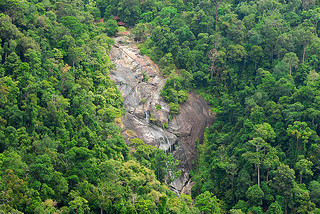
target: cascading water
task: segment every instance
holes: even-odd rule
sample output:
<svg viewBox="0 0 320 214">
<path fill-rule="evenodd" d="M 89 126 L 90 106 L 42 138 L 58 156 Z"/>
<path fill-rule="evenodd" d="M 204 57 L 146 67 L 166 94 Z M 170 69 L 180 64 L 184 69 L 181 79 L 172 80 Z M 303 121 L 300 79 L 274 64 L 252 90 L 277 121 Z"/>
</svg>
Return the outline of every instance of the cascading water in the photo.
<svg viewBox="0 0 320 214">
<path fill-rule="evenodd" d="M 147 57 L 141 55 L 135 44 L 128 40 L 126 41 L 121 37 L 116 37 L 116 45 L 110 50 L 110 59 L 115 65 L 116 69 L 110 70 L 110 77 L 115 83 L 123 96 L 124 106 L 127 111 L 126 115 L 122 120 L 122 126 L 123 130 L 122 135 L 127 142 L 132 138 L 140 138 L 147 144 L 160 148 L 167 153 L 171 153 L 175 159 L 179 160 L 178 170 L 182 172 L 180 176 L 170 184 L 174 192 L 178 193 L 182 192 L 188 194 L 192 185 L 190 178 L 189 173 L 192 168 L 192 162 L 195 151 L 195 143 L 196 139 L 202 140 L 205 127 L 211 123 L 211 117 L 208 110 L 209 108 L 206 102 L 200 97 L 192 93 L 187 102 L 181 106 L 181 113 L 171 120 L 165 129 L 163 125 L 167 123 L 169 118 L 169 106 L 161 96 L 160 91 L 163 87 L 166 81 L 156 65 Z M 143 80 L 145 75 L 149 77 L 148 81 Z"/>
<path fill-rule="evenodd" d="M 150 113 L 147 109 L 145 112 L 144 110 L 145 120 L 148 125 L 150 122 Z"/>
</svg>

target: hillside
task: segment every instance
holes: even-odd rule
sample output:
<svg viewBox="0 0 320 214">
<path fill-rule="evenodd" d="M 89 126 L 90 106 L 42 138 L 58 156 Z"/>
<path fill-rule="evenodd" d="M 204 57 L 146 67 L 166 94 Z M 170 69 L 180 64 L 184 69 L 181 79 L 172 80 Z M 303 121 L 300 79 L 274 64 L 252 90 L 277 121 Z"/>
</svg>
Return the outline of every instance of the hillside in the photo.
<svg viewBox="0 0 320 214">
<path fill-rule="evenodd" d="M 37 1 L 1 0 L 0 6 L 0 213 L 227 213 L 320 213 L 320 126 L 320 74 L 320 41 L 319 36 L 320 6 L 317 0 L 286 1 L 274 0 L 243 1 L 197 0 L 140 1 L 136 0 L 58 1 L 50 0 Z M 203 142 L 195 141 L 195 151 L 192 169 L 190 176 L 194 183 L 190 196 L 181 194 L 179 198 L 168 187 L 169 176 L 168 165 L 172 166 L 171 171 L 180 174 L 175 168 L 177 163 L 170 154 L 145 144 L 141 139 L 133 138 L 128 145 L 121 135 L 120 120 L 126 113 L 122 96 L 109 77 L 110 72 L 115 66 L 108 57 L 109 52 L 114 44 L 113 36 L 126 30 L 123 26 L 131 29 L 131 34 L 138 43 L 141 53 L 150 57 L 159 67 L 166 80 L 160 96 L 168 103 L 168 119 L 162 123 L 163 130 L 170 128 L 170 122 L 175 121 L 183 106 L 193 93 L 198 93 L 207 101 L 216 117 L 214 124 L 205 131 Z M 143 75 L 145 82 L 149 76 Z"/>
<path fill-rule="evenodd" d="M 120 122 L 125 113 L 123 106 L 123 98 L 109 77 L 109 71 L 113 66 L 108 56 L 114 40 L 107 36 L 106 31 L 111 36 L 116 32 L 114 22 L 102 21 L 95 2 L 73 1 L 58 2 L 54 1 L 16 1 L 0 1 L 0 156 L 0 213 L 135 213 L 150 212 L 164 213 L 166 209 L 175 212 L 198 212 L 189 196 L 183 195 L 179 198 L 168 187 L 164 178 L 168 173 L 167 164 L 173 164 L 172 172 L 174 172 L 175 162 L 170 155 L 154 147 L 146 146 L 140 139 L 133 139 L 131 145 L 127 145 L 121 134 Z"/>
</svg>

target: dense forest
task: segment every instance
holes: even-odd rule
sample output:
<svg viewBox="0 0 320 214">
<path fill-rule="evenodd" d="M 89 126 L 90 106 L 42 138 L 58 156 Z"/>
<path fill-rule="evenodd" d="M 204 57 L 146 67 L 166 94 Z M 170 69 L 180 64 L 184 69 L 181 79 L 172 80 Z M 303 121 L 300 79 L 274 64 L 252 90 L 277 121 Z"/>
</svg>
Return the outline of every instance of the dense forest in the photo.
<svg viewBox="0 0 320 214">
<path fill-rule="evenodd" d="M 178 104 L 188 98 L 183 95 L 192 88 L 202 95 L 210 103 L 212 112 L 216 112 L 216 122 L 205 132 L 205 141 L 201 144 L 197 144 L 197 155 L 194 161 L 192 178 L 195 182 L 192 191 L 193 199 L 208 191 L 219 199 L 219 210 L 200 210 L 206 213 L 320 213 L 320 200 L 319 124 L 320 120 L 319 91 L 320 82 L 319 69 L 320 45 L 319 33 L 320 7 L 317 2 L 311 0 L 283 1 L 274 0 L 256 1 L 213 1 L 185 1 L 159 2 L 147 5 L 147 2 L 136 3 L 132 8 L 118 12 L 127 22 L 136 24 L 132 31 L 137 40 L 144 41 L 140 46 L 141 52 L 148 55 L 159 64 L 163 72 L 169 78 L 161 93 L 167 101 Z M 145 31 L 151 34 L 149 38 L 143 37 Z M 135 18 L 134 13 L 140 14 L 140 18 Z M 127 14 L 129 9 L 131 16 Z"/>
<path fill-rule="evenodd" d="M 166 0 L 95 0 L 38 0 L 0 0 L 0 213 L 233 213 L 320 213 L 320 95 L 319 90 L 320 40 L 319 36 L 320 6 L 316 0 L 295 0 L 291 1 L 273 0 L 244 1 L 240 0 Z M 177 195 L 169 190 L 167 184 L 172 180 L 167 165 L 174 171 L 176 164 L 171 155 L 145 144 L 139 139 L 134 139 L 128 146 L 121 136 L 120 119 L 125 113 L 122 96 L 107 75 L 114 66 L 107 55 L 115 40 L 110 38 L 120 30 L 113 16 L 118 16 L 131 29 L 131 34 L 138 43 L 141 53 L 150 56 L 159 66 L 168 79 L 161 94 L 171 106 L 172 117 L 179 112 L 179 105 L 187 100 L 189 90 L 194 90 L 206 99 L 216 117 L 214 125 L 206 130 L 204 141 L 196 144 L 196 155 L 191 176 L 195 184 L 192 189 L 192 195 Z"/>
<path fill-rule="evenodd" d="M 146 145 L 139 139 L 133 139 L 128 146 L 121 135 L 121 118 L 125 113 L 122 96 L 108 77 L 109 69 L 113 66 L 108 57 L 108 52 L 115 41 L 106 35 L 112 36 L 118 29 L 114 20 L 101 20 L 100 12 L 95 1 L 66 1 L 62 2 L 50 1 L 35 1 L 5 0 L 0 2 L 0 156 L 0 213 L 161 213 L 171 212 L 178 213 L 200 213 L 190 196 L 183 195 L 179 198 L 168 187 L 166 183 L 170 182 L 167 166 L 171 166 L 173 172 L 177 162 L 171 156 L 156 148 Z"/>
</svg>

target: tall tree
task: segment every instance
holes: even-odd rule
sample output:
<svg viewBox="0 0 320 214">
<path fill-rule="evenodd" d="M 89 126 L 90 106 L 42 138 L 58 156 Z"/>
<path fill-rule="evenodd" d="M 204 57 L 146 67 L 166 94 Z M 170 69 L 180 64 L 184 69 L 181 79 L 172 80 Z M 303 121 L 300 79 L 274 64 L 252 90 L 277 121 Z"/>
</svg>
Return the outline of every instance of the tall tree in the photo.
<svg viewBox="0 0 320 214">
<path fill-rule="evenodd" d="M 286 67 L 288 67 L 290 76 L 292 75 L 292 68 L 297 68 L 298 66 L 298 62 L 299 62 L 298 58 L 295 53 L 291 52 L 287 53 L 286 53 L 281 62 L 285 64 Z"/>
<path fill-rule="evenodd" d="M 216 34 L 218 30 L 218 24 L 217 26 L 218 22 L 218 9 L 219 5 L 221 2 L 221 0 L 211 0 L 211 1 L 215 7 L 215 30 Z"/>
<path fill-rule="evenodd" d="M 308 175 L 311 176 L 313 175 L 313 173 L 311 169 L 311 168 L 313 164 L 312 162 L 306 159 L 303 158 L 301 159 L 297 162 L 296 161 L 295 169 L 299 172 L 300 178 L 300 184 L 302 184 L 302 179 L 303 175 L 308 176 Z"/>
<path fill-rule="evenodd" d="M 301 45 L 303 50 L 301 62 L 303 63 L 301 64 L 305 64 L 305 60 L 306 50 L 308 46 L 312 43 L 314 38 L 314 34 L 313 34 L 311 29 L 309 28 L 301 27 L 294 31 L 294 35 L 295 35 L 297 39 L 297 43 Z"/>
<path fill-rule="evenodd" d="M 244 156 L 248 161 L 249 162 L 255 165 L 257 170 L 257 183 L 259 187 L 260 185 L 260 167 L 262 163 L 267 150 L 270 148 L 269 144 L 264 141 L 261 137 L 257 137 L 259 138 L 254 138 L 247 143 L 248 146 L 254 148 L 254 151 L 250 151 L 250 147 L 247 152 L 243 154 L 243 158 Z"/>
<path fill-rule="evenodd" d="M 264 55 L 263 51 L 261 46 L 253 45 L 251 48 L 250 53 L 251 54 L 249 54 L 252 60 L 254 61 L 255 65 L 255 70 L 257 70 L 257 65 L 260 61 L 261 59 Z"/>
<path fill-rule="evenodd" d="M 301 153 L 305 152 L 305 145 L 308 141 L 313 132 L 312 131 L 308 126 L 306 122 L 295 121 L 293 125 L 289 125 L 287 129 L 287 132 L 288 136 L 293 137 L 294 137 L 296 146 L 296 150 L 298 151 L 298 154 L 303 154 Z M 303 149 L 302 147 L 303 144 Z"/>
<path fill-rule="evenodd" d="M 284 164 L 280 164 L 277 169 L 274 173 L 274 176 L 272 181 L 272 185 L 278 192 L 279 193 L 284 196 L 285 200 L 285 213 L 289 212 L 288 211 L 287 208 L 288 200 L 292 193 L 291 191 L 294 185 L 295 181 L 295 174 L 294 170 L 289 167 L 289 166 Z"/>
</svg>

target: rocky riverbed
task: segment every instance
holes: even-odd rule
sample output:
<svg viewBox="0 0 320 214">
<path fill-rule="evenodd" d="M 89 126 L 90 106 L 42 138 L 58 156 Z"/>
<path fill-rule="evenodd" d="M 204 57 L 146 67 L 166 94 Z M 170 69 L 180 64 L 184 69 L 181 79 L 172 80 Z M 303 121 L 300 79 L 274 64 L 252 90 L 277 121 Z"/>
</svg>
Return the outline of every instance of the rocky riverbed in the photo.
<svg viewBox="0 0 320 214">
<path fill-rule="evenodd" d="M 154 146 L 171 153 L 173 157 L 179 160 L 179 164 L 178 169 L 181 170 L 181 176 L 170 184 L 171 188 L 178 193 L 190 194 L 190 189 L 193 183 L 190 179 L 189 173 L 192 168 L 192 161 L 195 154 L 195 142 L 197 138 L 202 143 L 205 128 L 213 123 L 213 117 L 209 112 L 209 107 L 205 101 L 197 94 L 191 93 L 188 100 L 180 106 L 181 113 L 168 123 L 168 129 L 162 129 L 162 124 L 168 121 L 169 115 L 169 106 L 160 95 L 160 91 L 166 82 L 158 67 L 149 57 L 141 55 L 139 50 L 134 42 L 130 41 L 127 37 L 116 37 L 114 46 L 110 52 L 110 59 L 117 67 L 110 71 L 110 77 L 115 83 L 123 96 L 124 102 L 124 106 L 127 111 L 126 117 L 122 118 L 123 129 L 122 134 L 127 142 L 132 138 L 140 138 L 147 144 Z M 148 76 L 148 81 L 144 78 Z"/>
</svg>

